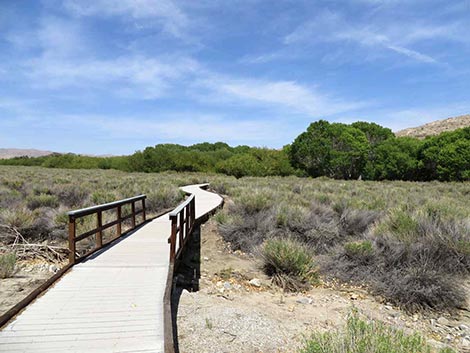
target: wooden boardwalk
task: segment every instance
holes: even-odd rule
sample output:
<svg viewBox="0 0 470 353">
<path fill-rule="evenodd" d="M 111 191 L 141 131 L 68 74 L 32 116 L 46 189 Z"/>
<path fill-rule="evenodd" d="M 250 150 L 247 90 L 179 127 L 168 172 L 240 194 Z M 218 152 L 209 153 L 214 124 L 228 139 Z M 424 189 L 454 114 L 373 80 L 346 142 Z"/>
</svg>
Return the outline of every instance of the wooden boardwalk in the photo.
<svg viewBox="0 0 470 353">
<path fill-rule="evenodd" d="M 57 282 L 43 295 L 37 299 L 0 331 L 0 352 L 71 352 L 120 352 L 124 353 L 155 352 L 164 352 L 163 300 L 169 268 L 169 247 L 168 240 L 171 230 L 171 225 L 168 213 L 148 223 L 111 246 L 105 248 L 84 261 L 76 265 Z M 200 218 L 217 208 L 222 202 L 222 197 L 203 190 L 200 185 L 192 185 L 181 188 L 185 191 L 195 195 L 196 207 L 196 218 Z"/>
</svg>

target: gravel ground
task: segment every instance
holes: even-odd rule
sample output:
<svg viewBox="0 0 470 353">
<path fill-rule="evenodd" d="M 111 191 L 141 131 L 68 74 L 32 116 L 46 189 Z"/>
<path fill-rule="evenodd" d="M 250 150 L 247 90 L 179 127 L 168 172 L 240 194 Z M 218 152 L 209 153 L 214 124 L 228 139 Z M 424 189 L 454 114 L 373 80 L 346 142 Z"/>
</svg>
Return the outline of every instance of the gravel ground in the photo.
<svg viewBox="0 0 470 353">
<path fill-rule="evenodd" d="M 356 308 L 363 317 L 379 320 L 410 333 L 417 331 L 424 335 L 430 343 L 436 347 L 451 346 L 459 352 L 470 352 L 470 311 L 462 310 L 454 315 L 446 315 L 435 313 L 410 315 L 376 297 L 372 297 L 364 289 L 333 285 L 325 285 L 304 293 L 284 294 L 265 277 L 255 260 L 244 254 L 231 252 L 218 234 L 214 221 L 210 222 L 202 227 L 200 239 L 196 240 L 197 244 L 197 251 L 186 256 L 192 260 L 192 267 L 181 266 L 187 270 L 181 270 L 178 276 L 178 283 L 188 283 L 192 274 L 199 273 L 198 291 L 181 290 L 174 299 L 177 303 L 177 327 L 180 353 L 265 352 L 297 352 L 311 332 L 341 329 L 352 309 Z"/>
</svg>

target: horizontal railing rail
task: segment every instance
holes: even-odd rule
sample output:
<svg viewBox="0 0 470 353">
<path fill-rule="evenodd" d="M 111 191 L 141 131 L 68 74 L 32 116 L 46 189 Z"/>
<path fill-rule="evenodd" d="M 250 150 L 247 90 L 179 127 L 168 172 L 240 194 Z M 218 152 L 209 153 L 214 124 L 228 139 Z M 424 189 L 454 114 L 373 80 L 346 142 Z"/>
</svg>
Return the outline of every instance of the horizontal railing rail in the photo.
<svg viewBox="0 0 470 353">
<path fill-rule="evenodd" d="M 146 195 L 140 195 L 134 197 L 100 205 L 85 208 L 68 212 L 69 222 L 69 263 L 74 264 L 80 258 L 87 256 L 93 252 L 98 250 L 123 234 L 122 229 L 122 223 L 131 218 L 131 230 L 137 227 L 137 215 L 142 214 L 142 223 L 146 222 Z M 77 235 L 77 220 L 96 213 L 96 228 Z M 93 249 L 82 255 L 77 257 L 76 248 L 76 243 L 93 235 L 96 235 L 95 240 L 95 245 Z M 103 231 L 116 225 L 116 237 L 108 242 L 103 243 Z M 116 209 L 116 219 L 110 222 L 103 224 L 103 212 L 107 211 Z M 126 205 L 131 205 L 131 213 L 122 217 L 122 207 Z M 141 208 L 136 211 L 136 204 L 141 202 Z"/>
<path fill-rule="evenodd" d="M 193 229 L 195 222 L 195 196 L 191 195 L 181 204 L 168 214 L 171 221 L 171 234 L 168 240 L 170 244 L 170 262 L 174 262 L 180 255 L 187 240 Z"/>
</svg>

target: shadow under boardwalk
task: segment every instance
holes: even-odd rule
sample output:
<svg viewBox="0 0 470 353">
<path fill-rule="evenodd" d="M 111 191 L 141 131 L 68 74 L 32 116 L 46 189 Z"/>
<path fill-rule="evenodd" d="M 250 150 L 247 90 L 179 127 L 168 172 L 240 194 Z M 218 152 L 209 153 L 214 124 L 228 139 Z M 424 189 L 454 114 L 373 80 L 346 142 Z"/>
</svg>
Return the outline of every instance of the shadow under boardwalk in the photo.
<svg viewBox="0 0 470 353">
<path fill-rule="evenodd" d="M 172 309 L 173 337 L 174 341 L 175 353 L 179 352 L 177 319 L 178 309 L 181 296 L 183 291 L 195 292 L 199 290 L 201 255 L 201 230 L 199 225 L 194 230 L 183 252 L 175 272 L 171 305 Z"/>
</svg>

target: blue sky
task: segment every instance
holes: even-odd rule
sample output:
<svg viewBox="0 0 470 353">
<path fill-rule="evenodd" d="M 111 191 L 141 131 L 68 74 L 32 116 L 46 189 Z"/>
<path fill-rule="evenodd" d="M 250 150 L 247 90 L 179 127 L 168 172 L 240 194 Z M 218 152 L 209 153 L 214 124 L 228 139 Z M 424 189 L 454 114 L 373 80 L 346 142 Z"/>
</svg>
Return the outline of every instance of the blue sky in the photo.
<svg viewBox="0 0 470 353">
<path fill-rule="evenodd" d="M 291 0 L 64 0 L 25 1 L 0 0 L 0 147 L 35 148 L 66 152 L 98 154 L 127 154 L 157 143 L 190 144 L 205 141 L 273 147 L 277 148 L 289 143 L 312 122 L 321 118 L 334 122 L 372 121 L 396 130 L 470 112 L 470 1 L 404 0 L 295 1 Z"/>
</svg>

